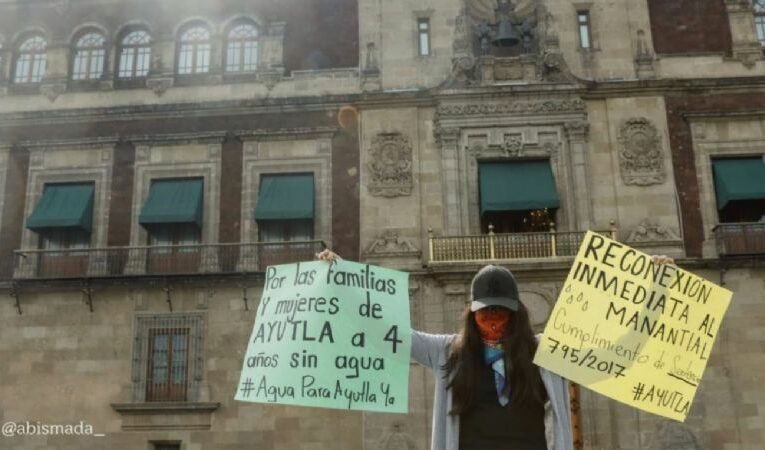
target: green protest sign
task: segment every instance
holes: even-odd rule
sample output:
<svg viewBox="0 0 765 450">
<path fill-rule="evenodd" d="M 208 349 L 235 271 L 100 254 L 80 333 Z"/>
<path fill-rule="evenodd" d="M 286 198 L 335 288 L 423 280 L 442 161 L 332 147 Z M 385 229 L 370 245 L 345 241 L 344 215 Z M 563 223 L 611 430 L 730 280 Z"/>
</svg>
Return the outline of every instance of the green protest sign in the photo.
<svg viewBox="0 0 765 450">
<path fill-rule="evenodd" d="M 235 399 L 242 401 L 401 413 L 407 413 L 411 336 L 407 273 L 374 266 L 345 261 L 334 262 L 316 261 L 267 267 L 264 289 L 245 357 Z"/>
</svg>

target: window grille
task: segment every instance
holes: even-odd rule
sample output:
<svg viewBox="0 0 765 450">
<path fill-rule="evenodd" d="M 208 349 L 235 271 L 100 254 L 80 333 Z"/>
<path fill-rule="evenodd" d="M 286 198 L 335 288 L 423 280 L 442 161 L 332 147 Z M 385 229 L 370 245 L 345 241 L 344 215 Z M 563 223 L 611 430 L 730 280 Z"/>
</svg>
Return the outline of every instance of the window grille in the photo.
<svg viewBox="0 0 765 450">
<path fill-rule="evenodd" d="M 418 21 L 418 40 L 419 56 L 425 56 L 430 55 L 431 51 L 430 36 L 430 22 L 429 18 L 419 18 Z"/>
<path fill-rule="evenodd" d="M 42 36 L 33 36 L 22 42 L 19 46 L 14 75 L 14 82 L 19 84 L 24 83 L 37 83 L 41 81 L 46 71 L 47 59 L 46 51 L 47 47 L 47 42 Z"/>
<path fill-rule="evenodd" d="M 191 74 L 208 73 L 210 66 L 211 41 L 209 31 L 205 28 L 201 26 L 194 26 L 182 33 L 180 40 L 178 55 L 178 74 Z"/>
<path fill-rule="evenodd" d="M 147 31 L 140 30 L 135 30 L 125 35 L 121 42 L 119 53 L 118 78 L 134 78 L 145 77 L 148 73 L 150 68 L 151 46 L 150 48 L 151 38 Z"/>
<path fill-rule="evenodd" d="M 143 315 L 136 317 L 134 340 L 132 381 L 133 385 L 133 401 L 138 402 L 197 401 L 199 396 L 199 388 L 202 378 L 202 365 L 203 317 L 200 313 Z"/>
<path fill-rule="evenodd" d="M 257 70 L 258 54 L 258 35 L 257 28 L 252 24 L 240 24 L 235 26 L 229 31 L 228 36 L 226 54 L 226 72 L 234 73 L 239 72 L 249 72 Z"/>
<path fill-rule="evenodd" d="M 75 45 L 72 72 L 72 80 L 89 80 L 98 79 L 102 76 L 105 62 L 105 41 L 104 36 L 99 33 L 87 33 L 80 38 Z"/>
<path fill-rule="evenodd" d="M 765 47 L 765 0 L 755 0 L 754 5 L 755 25 L 758 39 L 761 45 Z"/>
<path fill-rule="evenodd" d="M 580 47 L 583 49 L 592 49 L 591 34 L 591 28 L 590 11 L 577 11 L 578 24 L 578 28 L 580 40 Z"/>
</svg>

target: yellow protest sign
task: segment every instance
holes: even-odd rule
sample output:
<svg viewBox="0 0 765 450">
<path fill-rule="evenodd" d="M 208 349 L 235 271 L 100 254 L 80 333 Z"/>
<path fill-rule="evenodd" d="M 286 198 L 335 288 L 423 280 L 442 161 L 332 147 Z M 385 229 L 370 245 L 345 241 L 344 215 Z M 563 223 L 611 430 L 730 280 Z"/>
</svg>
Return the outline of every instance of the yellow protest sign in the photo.
<svg viewBox="0 0 765 450">
<path fill-rule="evenodd" d="M 673 265 L 656 265 L 648 255 L 593 232 L 588 231 L 548 322 L 535 357 L 534 363 L 599 393 L 637 408 L 680 421 L 685 419 L 704 371 L 723 317 L 732 297 L 732 292 Z"/>
</svg>

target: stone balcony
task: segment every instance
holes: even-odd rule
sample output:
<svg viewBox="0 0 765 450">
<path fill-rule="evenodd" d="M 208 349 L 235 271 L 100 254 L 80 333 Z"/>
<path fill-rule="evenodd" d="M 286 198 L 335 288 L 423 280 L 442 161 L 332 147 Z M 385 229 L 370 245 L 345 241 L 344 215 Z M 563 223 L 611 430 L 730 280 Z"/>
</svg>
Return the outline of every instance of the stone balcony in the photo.
<svg viewBox="0 0 765 450">
<path fill-rule="evenodd" d="M 490 229 L 489 234 L 473 235 L 449 236 L 436 237 L 430 232 L 429 239 L 429 265 L 442 265 L 460 263 L 483 263 L 491 261 L 503 261 L 507 262 L 520 260 L 573 258 L 577 253 L 587 231 L 557 231 L 553 228 L 548 232 L 536 232 L 497 234 Z M 595 231 L 615 240 L 616 229 L 605 231 Z"/>
<path fill-rule="evenodd" d="M 315 259 L 315 254 L 327 247 L 323 241 L 307 241 L 180 245 L 95 248 L 40 250 L 15 250 L 13 280 L 93 278 L 213 274 L 236 274 L 262 272 L 270 265 L 283 264 Z"/>
<path fill-rule="evenodd" d="M 751 222 L 747 223 L 723 223 L 719 224 L 714 228 L 714 232 L 717 248 L 718 255 L 722 257 L 765 255 L 765 222 Z"/>
</svg>

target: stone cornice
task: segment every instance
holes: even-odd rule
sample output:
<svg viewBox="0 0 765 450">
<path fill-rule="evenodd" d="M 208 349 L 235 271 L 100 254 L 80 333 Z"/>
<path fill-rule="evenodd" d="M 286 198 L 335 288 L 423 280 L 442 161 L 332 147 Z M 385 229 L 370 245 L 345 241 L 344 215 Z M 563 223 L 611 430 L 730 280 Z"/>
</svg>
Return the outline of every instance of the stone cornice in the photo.
<svg viewBox="0 0 765 450">
<path fill-rule="evenodd" d="M 659 96 L 671 94 L 725 93 L 750 93 L 754 91 L 765 91 L 765 76 L 707 79 L 675 79 L 584 82 L 579 85 L 525 85 L 499 86 L 444 90 L 430 89 L 355 94 L 246 100 L 144 105 L 130 105 L 100 108 L 56 109 L 0 113 L 0 126 L 18 126 L 101 121 L 127 121 L 143 119 L 206 117 L 225 115 L 269 114 L 325 111 L 338 108 L 343 105 L 352 104 L 361 109 L 375 109 L 402 106 L 433 106 L 446 100 L 476 103 L 492 100 L 505 96 L 520 97 L 544 103 L 546 98 L 552 99 L 578 96 L 585 100 L 631 96 Z"/>
</svg>

